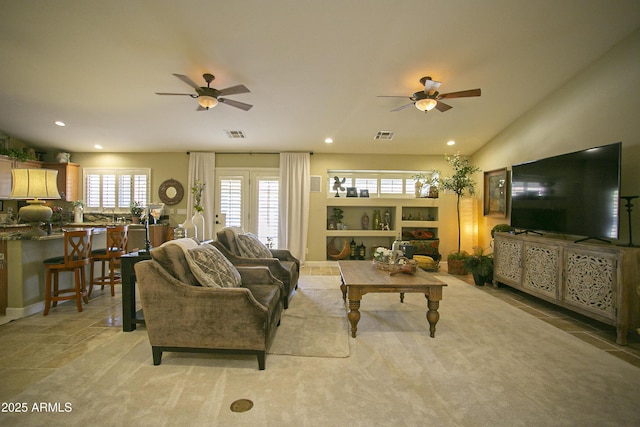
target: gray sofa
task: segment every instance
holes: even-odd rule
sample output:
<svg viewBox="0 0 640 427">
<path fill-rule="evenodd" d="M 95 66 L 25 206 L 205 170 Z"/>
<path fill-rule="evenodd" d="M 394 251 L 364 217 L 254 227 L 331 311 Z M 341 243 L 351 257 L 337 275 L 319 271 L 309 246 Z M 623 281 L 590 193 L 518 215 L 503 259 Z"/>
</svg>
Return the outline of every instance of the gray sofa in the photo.
<svg viewBox="0 0 640 427">
<path fill-rule="evenodd" d="M 285 292 L 283 296 L 284 308 L 288 308 L 289 301 L 297 288 L 300 269 L 300 261 L 292 255 L 290 251 L 286 249 L 268 249 L 271 256 L 261 258 L 244 256 L 237 242 L 237 235 L 245 232 L 239 227 L 225 227 L 216 233 L 217 241 L 209 242 L 220 250 L 236 267 L 240 266 L 259 265 L 268 267 L 272 274 L 284 284 Z"/>
<path fill-rule="evenodd" d="M 152 351 L 154 365 L 160 365 L 163 352 L 222 352 L 256 354 L 260 371 L 265 368 L 266 351 L 279 323 L 283 307 L 284 284 L 275 278 L 266 267 L 241 267 L 237 269 L 241 283 L 237 287 L 218 287 L 218 282 L 226 286 L 216 273 L 222 269 L 216 265 L 209 272 L 211 277 L 202 277 L 202 271 L 192 264 L 191 253 L 208 247 L 206 253 L 218 252 L 209 245 L 199 245 L 189 238 L 170 241 L 151 251 L 152 259 L 135 264 L 137 283 Z"/>
</svg>

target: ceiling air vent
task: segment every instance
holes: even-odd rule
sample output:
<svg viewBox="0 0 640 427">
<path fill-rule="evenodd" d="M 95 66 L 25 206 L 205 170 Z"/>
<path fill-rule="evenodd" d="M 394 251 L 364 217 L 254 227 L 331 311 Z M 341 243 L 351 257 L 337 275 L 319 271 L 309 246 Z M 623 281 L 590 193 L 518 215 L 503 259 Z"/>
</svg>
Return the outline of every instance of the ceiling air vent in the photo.
<svg viewBox="0 0 640 427">
<path fill-rule="evenodd" d="M 375 137 L 374 136 L 374 140 L 392 140 L 395 134 L 393 133 L 395 132 L 387 131 L 378 131 Z"/>
<path fill-rule="evenodd" d="M 244 139 L 245 137 L 244 133 L 243 132 L 238 130 L 232 131 L 227 130 L 226 132 L 228 137 L 230 138 L 237 139 L 237 138 Z"/>
</svg>

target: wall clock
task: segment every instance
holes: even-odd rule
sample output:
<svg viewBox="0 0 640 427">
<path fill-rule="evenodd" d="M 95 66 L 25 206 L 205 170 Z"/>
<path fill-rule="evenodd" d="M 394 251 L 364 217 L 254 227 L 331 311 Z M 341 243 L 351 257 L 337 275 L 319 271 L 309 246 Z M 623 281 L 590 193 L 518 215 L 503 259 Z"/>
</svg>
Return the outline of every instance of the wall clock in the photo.
<svg viewBox="0 0 640 427">
<path fill-rule="evenodd" d="M 182 184 L 176 180 L 171 178 L 164 181 L 160 186 L 158 192 L 159 197 L 161 201 L 167 205 L 174 205 L 180 202 L 184 195 L 184 190 Z"/>
</svg>

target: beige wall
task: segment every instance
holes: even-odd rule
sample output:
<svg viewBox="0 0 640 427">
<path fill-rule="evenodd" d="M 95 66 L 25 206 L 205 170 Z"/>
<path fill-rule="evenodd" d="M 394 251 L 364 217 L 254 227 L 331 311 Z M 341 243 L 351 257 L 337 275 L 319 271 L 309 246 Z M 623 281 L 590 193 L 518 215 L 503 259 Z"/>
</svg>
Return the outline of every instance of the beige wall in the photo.
<svg viewBox="0 0 640 427">
<path fill-rule="evenodd" d="M 640 29 L 562 86 L 547 99 L 517 120 L 472 156 L 472 163 L 486 171 L 507 167 L 513 164 L 619 141 L 623 141 L 622 182 L 622 195 L 640 195 L 640 180 L 638 173 L 640 166 L 640 127 L 637 123 L 640 110 L 640 72 Z M 185 152 L 175 153 L 104 154 L 73 153 L 72 161 L 87 167 L 152 167 L 152 190 L 156 200 L 158 186 L 166 179 L 173 178 L 182 183 L 187 193 L 188 156 Z M 325 176 L 329 169 L 406 170 L 441 169 L 445 175 L 451 172 L 443 156 L 434 156 L 342 154 L 316 154 L 311 157 L 311 174 Z M 325 260 L 326 242 L 320 237 L 326 220 L 327 195 L 324 180 L 322 192 L 311 194 L 308 261 Z M 441 210 L 440 223 L 441 253 L 445 255 L 456 248 L 457 240 L 455 196 L 441 195 Z M 478 240 L 463 241 L 462 248 L 468 250 L 476 243 L 486 248 L 490 243 L 490 228 L 499 223 L 509 223 L 509 218 L 484 218 L 482 211 L 483 172 L 476 174 L 478 196 L 474 201 L 477 214 Z M 216 158 L 216 167 L 278 167 L 279 155 L 245 154 L 241 155 L 219 154 Z M 640 201 L 637 201 L 633 219 L 634 243 L 640 243 Z M 628 242 L 628 228 L 626 212 L 621 209 L 620 242 Z M 185 220 L 184 215 L 173 214 L 171 218 L 172 226 Z M 173 209 L 186 209 L 186 197 Z"/>
<path fill-rule="evenodd" d="M 640 104 L 640 28 L 629 37 L 577 75 L 556 91 L 547 99 L 517 120 L 472 156 L 472 162 L 485 171 L 506 167 L 523 162 L 621 141 L 623 146 L 621 195 L 640 195 L 640 125 L 638 127 Z M 490 239 L 490 230 L 496 223 L 509 223 L 509 219 L 484 218 L 480 211 L 480 245 L 488 246 Z M 640 199 L 637 201 L 633 218 L 634 243 L 640 244 Z M 621 207 L 620 242 L 625 244 L 629 241 L 627 214 Z M 482 179 L 482 174 L 478 174 L 478 179 Z"/>
</svg>

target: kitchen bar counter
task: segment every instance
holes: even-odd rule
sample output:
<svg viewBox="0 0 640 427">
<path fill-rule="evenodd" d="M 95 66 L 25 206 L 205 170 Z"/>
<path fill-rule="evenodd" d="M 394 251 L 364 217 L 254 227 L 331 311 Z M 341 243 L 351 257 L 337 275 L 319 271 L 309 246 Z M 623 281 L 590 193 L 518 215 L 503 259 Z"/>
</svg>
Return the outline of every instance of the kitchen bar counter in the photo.
<svg viewBox="0 0 640 427">
<path fill-rule="evenodd" d="M 20 232 L 14 233 L 6 231 L 0 234 L 0 315 L 4 314 L 13 320 L 43 311 L 45 295 L 45 269 L 43 261 L 48 258 L 64 255 L 63 234 L 60 232 L 55 232 L 50 235 L 39 237 L 25 237 Z M 104 228 L 94 228 L 94 234 L 92 240 L 92 249 L 104 249 L 106 245 L 106 234 Z M 68 271 L 60 274 L 60 281 L 71 281 L 74 279 Z M 90 268 L 86 272 L 88 278 Z M 3 314 L 2 307 L 6 307 Z"/>
</svg>

